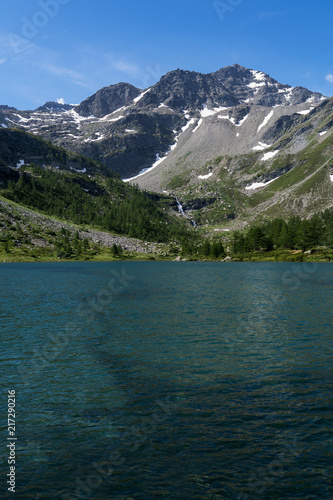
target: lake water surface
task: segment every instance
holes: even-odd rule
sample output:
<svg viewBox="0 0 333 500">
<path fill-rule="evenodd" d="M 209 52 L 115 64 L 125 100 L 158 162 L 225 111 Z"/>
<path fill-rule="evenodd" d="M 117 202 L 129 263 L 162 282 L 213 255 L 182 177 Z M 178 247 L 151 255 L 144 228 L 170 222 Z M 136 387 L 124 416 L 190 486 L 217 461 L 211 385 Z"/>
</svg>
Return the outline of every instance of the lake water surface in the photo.
<svg viewBox="0 0 333 500">
<path fill-rule="evenodd" d="M 332 331 L 333 266 L 328 264 L 247 263 L 118 263 L 1 264 L 0 269 L 1 371 L 2 471 L 0 489 L 0 498 L 47 499 L 238 499 L 332 499 L 333 416 L 332 369 L 333 354 Z M 16 495 L 7 493 L 7 390 L 16 390 Z"/>
</svg>

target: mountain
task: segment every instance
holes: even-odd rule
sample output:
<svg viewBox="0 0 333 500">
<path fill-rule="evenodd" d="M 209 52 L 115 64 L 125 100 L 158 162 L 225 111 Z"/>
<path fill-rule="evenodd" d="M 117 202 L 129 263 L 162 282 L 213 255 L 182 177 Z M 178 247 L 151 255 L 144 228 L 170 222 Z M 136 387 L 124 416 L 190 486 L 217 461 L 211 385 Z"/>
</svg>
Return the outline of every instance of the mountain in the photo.
<svg viewBox="0 0 333 500">
<path fill-rule="evenodd" d="M 210 123 L 222 113 L 237 125 L 248 115 L 258 121 L 267 107 L 276 109 L 272 123 L 281 116 L 305 110 L 320 103 L 325 97 L 300 87 L 292 87 L 280 84 L 269 76 L 263 73 L 234 65 L 206 75 L 191 71 L 175 70 L 163 76 L 160 81 L 148 89 L 141 90 L 129 84 L 121 83 L 103 88 L 74 108 L 65 110 L 67 105 L 48 103 L 32 112 L 26 111 L 0 110 L 0 127 L 18 127 L 41 136 L 53 143 L 100 161 L 108 168 L 120 174 L 122 178 L 133 177 L 144 170 L 149 168 L 172 149 L 178 150 L 177 138 L 183 142 L 185 136 L 191 137 L 193 131 L 197 132 L 199 125 Z M 214 154 L 227 153 L 235 151 L 228 136 L 227 122 L 218 121 L 213 128 Z M 254 145 L 248 139 L 245 144 L 240 140 L 236 151 L 250 150 Z M 254 131 L 248 130 L 248 134 L 254 135 Z M 203 151 L 205 159 L 207 154 Z"/>
<path fill-rule="evenodd" d="M 323 97 L 321 94 L 310 91 L 302 87 L 292 87 L 288 85 L 281 84 L 263 72 L 247 69 L 237 64 L 221 69 L 214 74 L 224 85 L 227 89 L 231 92 L 240 100 L 246 103 L 250 103 L 268 107 L 297 105 L 308 102 L 312 103 L 321 101 Z"/>
<path fill-rule="evenodd" d="M 102 118 L 125 106 L 130 103 L 140 94 L 140 90 L 130 84 L 124 83 L 120 83 L 102 89 L 92 96 L 83 101 L 81 104 L 75 107 L 75 112 L 82 116 L 88 117 L 93 116 L 97 118 Z"/>
<path fill-rule="evenodd" d="M 275 213 L 286 216 L 294 211 L 300 215 L 311 215 L 320 202 L 322 207 L 331 206 L 332 188 L 330 177 L 331 133 L 333 118 L 333 100 L 304 88 L 282 84 L 263 72 L 233 65 L 208 74 L 177 69 L 166 74 L 154 85 L 147 89 L 139 89 L 127 83 L 121 83 L 103 88 L 77 106 L 48 103 L 34 111 L 20 111 L 0 107 L 0 129 L 17 128 L 41 137 L 54 145 L 101 162 L 107 172 L 114 172 L 145 190 L 172 193 L 183 201 L 185 209 L 192 211 L 192 217 L 203 224 L 227 224 L 231 227 L 243 226 L 250 221 Z M 87 173 L 94 173 L 96 163 L 92 162 L 87 168 Z M 317 179 L 317 173 L 325 177 L 322 185 Z M 16 156 L 10 161 L 30 160 Z"/>
<path fill-rule="evenodd" d="M 275 109 L 263 108 L 263 113 L 259 115 L 251 114 L 239 127 L 236 122 L 231 122 L 232 116 L 222 120 L 228 127 L 228 133 L 223 129 L 223 136 L 228 138 L 228 144 L 224 146 L 224 153 L 214 148 L 218 137 L 213 135 L 217 117 L 208 118 L 196 133 L 196 143 L 192 137 L 180 143 L 177 160 L 174 152 L 157 168 L 134 180 L 139 186 L 147 188 L 154 186 L 173 193 L 182 201 L 184 209 L 201 225 L 208 224 L 223 228 L 242 228 L 249 224 L 268 218 L 280 217 L 287 218 L 293 215 L 308 217 L 333 205 L 333 99 L 329 99 L 310 110 L 274 117 Z"/>
<path fill-rule="evenodd" d="M 88 159 L 77 153 L 73 152 L 67 151 L 25 131 L 0 128 L 0 185 L 6 179 L 18 178 L 17 172 L 25 165 L 33 164 L 50 167 L 54 170 L 58 170 L 71 171 L 79 173 L 84 173 L 88 171 L 92 171 L 101 173 L 105 170 L 103 166 L 92 160 Z"/>
<path fill-rule="evenodd" d="M 17 109 L 13 107 L 9 107 L 8 105 L 0 105 L 0 112 L 1 110 L 10 111 L 18 111 Z"/>
<path fill-rule="evenodd" d="M 76 106 L 57 102 L 50 101 L 39 107 L 34 111 L 57 112 L 63 112 L 68 111 L 74 108 Z"/>
</svg>

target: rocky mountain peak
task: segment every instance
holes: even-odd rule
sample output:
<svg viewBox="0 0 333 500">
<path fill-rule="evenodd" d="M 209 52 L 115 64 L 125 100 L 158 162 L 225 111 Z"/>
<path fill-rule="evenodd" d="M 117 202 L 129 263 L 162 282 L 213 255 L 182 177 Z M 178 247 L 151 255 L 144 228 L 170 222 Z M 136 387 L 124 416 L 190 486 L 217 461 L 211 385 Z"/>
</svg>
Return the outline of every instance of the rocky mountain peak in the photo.
<svg viewBox="0 0 333 500">
<path fill-rule="evenodd" d="M 172 169 L 179 164 L 183 168 L 187 160 L 189 169 L 199 167 L 201 162 L 223 155 L 252 154 L 272 147 L 295 123 L 300 124 L 302 119 L 313 112 L 325 99 L 322 95 L 303 88 L 282 84 L 265 73 L 235 64 L 219 70 L 214 73 L 204 74 L 193 71 L 177 69 L 166 74 L 155 84 L 144 90 L 123 82 L 103 88 L 74 108 L 69 105 L 48 102 L 36 112 L 11 110 L 5 107 L 0 108 L 0 130 L 19 128 L 40 136 L 55 144 L 102 162 L 106 168 L 118 173 L 122 178 L 129 179 L 158 166 L 156 171 Z M 274 158 L 278 153 L 269 151 L 264 158 Z M 326 133 L 326 123 L 322 123 L 320 133 Z M 140 183 L 152 174 L 139 178 Z M 58 115 L 68 105 L 69 110 Z M 301 147 L 299 141 L 294 148 Z"/>
<path fill-rule="evenodd" d="M 296 105 L 305 102 L 310 99 L 313 104 L 319 104 L 323 98 L 321 94 L 312 92 L 301 87 L 294 87 L 280 83 L 267 74 L 260 71 L 245 68 L 237 64 L 220 69 L 213 73 L 226 88 L 230 92 L 242 101 L 246 103 L 250 102 L 258 105 L 270 107 L 285 105 Z"/>
<path fill-rule="evenodd" d="M 18 110 L 14 107 L 11 107 L 7 105 L 0 105 L 0 112 L 1 110 L 6 111 L 16 111 Z"/>
<path fill-rule="evenodd" d="M 85 100 L 79 105 L 75 107 L 75 111 L 79 114 L 86 117 L 92 115 L 97 118 L 101 118 L 111 113 L 120 108 L 129 104 L 140 94 L 141 90 L 128 83 L 123 82 L 103 88 L 96 93 Z"/>
<path fill-rule="evenodd" d="M 206 75 L 192 71 L 177 69 L 166 74 L 148 91 L 140 101 L 140 107 L 149 106 L 155 106 L 160 104 L 164 104 L 175 110 L 182 111 L 186 109 L 192 111 L 201 109 L 205 106 L 234 106 L 239 104 L 239 100 L 213 75 Z"/>
<path fill-rule="evenodd" d="M 43 105 L 37 108 L 35 111 L 56 112 L 65 112 L 70 110 L 74 108 L 75 106 L 73 105 L 65 104 L 57 102 L 49 101 Z"/>
</svg>

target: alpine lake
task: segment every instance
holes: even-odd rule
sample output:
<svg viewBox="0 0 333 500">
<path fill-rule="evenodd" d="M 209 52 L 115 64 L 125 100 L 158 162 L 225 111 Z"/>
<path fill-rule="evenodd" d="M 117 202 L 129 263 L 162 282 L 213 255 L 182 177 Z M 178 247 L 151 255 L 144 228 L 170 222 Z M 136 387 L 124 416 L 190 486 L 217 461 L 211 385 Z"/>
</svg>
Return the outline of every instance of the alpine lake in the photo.
<svg viewBox="0 0 333 500">
<path fill-rule="evenodd" d="M 73 500 L 77 499 L 126 500 L 181 499 L 240 500 L 333 499 L 333 333 L 333 266 L 329 263 L 114 262 L 106 263 L 64 263 L 8 263 L 0 265 L 2 471 L 1 498 Z M 16 424 L 10 435 L 7 420 L 9 395 L 14 395 L 16 413 L 9 413 Z M 15 460 L 15 494 L 10 490 L 10 456 Z"/>
</svg>

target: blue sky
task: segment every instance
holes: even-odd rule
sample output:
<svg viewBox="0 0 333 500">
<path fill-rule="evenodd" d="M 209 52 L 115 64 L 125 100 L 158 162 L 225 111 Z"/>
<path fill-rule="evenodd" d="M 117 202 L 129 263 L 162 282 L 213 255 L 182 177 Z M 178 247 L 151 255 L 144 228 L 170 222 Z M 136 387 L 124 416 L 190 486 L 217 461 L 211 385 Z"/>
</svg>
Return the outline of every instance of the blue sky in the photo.
<svg viewBox="0 0 333 500">
<path fill-rule="evenodd" d="M 62 99 L 68 103 L 78 103 L 102 87 L 124 81 L 141 88 L 149 87 L 168 71 L 178 68 L 206 73 L 237 63 L 249 68 L 264 71 L 282 83 L 300 85 L 329 96 L 333 95 L 333 27 L 333 0 L 317 2 L 310 0 L 172 0 L 165 1 L 135 0 L 12 0 L 1 5 L 0 32 L 0 104 L 7 104 L 22 109 L 34 109 L 48 100 Z"/>
</svg>

